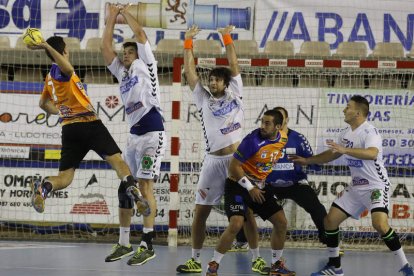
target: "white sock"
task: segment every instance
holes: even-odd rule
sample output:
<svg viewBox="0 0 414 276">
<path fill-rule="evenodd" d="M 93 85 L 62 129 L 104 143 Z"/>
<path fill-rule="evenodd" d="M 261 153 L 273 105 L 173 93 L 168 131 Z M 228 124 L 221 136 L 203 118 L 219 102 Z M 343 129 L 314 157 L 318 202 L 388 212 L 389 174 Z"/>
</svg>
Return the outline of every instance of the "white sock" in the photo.
<svg viewBox="0 0 414 276">
<path fill-rule="evenodd" d="M 283 253 L 283 249 L 281 250 L 274 250 L 272 249 L 271 251 L 272 259 L 271 263 L 273 264 L 277 262 L 281 258 Z"/>
<path fill-rule="evenodd" d="M 123 246 L 129 246 L 130 244 L 130 227 L 120 227 L 119 244 Z"/>
<path fill-rule="evenodd" d="M 220 263 L 222 258 L 223 258 L 224 254 L 222 254 L 218 252 L 215 250 L 214 253 L 212 260 L 213 261 L 214 261 L 219 264 Z"/>
<path fill-rule="evenodd" d="M 258 247 L 254 249 L 250 248 L 250 250 L 252 254 L 252 261 L 254 261 L 259 257 L 260 257 L 259 247 Z"/>
<path fill-rule="evenodd" d="M 402 248 L 399 249 L 395 251 L 392 251 L 392 252 L 397 259 L 397 260 L 399 263 L 399 267 L 402 268 L 406 263 L 407 265 L 408 261 L 404 252 Z"/>
<path fill-rule="evenodd" d="M 192 258 L 197 262 L 201 261 L 200 260 L 200 257 L 201 249 L 192 249 Z"/>
<path fill-rule="evenodd" d="M 339 257 L 339 251 L 340 251 L 339 247 L 333 247 L 335 248 L 328 247 L 328 256 L 331 258 Z"/>
<path fill-rule="evenodd" d="M 154 228 L 148 228 L 144 227 L 143 230 L 143 232 L 144 234 L 149 233 L 155 230 L 152 229 Z"/>
</svg>

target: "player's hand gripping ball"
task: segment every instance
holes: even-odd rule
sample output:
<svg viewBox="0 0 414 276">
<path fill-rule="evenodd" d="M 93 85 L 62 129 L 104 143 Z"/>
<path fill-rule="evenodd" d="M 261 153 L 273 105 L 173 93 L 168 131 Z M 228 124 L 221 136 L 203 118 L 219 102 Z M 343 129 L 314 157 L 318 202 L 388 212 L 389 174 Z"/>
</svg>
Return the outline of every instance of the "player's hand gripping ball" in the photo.
<svg viewBox="0 0 414 276">
<path fill-rule="evenodd" d="M 43 38 L 41 33 L 39 29 L 33 28 L 28 28 L 23 35 L 23 42 L 28 46 L 35 46 L 39 44 L 43 41 Z"/>
</svg>

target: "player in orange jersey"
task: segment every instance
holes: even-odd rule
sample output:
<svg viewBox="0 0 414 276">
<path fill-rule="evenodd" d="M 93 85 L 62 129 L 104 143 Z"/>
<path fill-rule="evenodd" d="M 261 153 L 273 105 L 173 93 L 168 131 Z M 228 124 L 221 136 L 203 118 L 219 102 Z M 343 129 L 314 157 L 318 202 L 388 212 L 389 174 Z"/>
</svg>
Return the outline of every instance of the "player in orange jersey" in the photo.
<svg viewBox="0 0 414 276">
<path fill-rule="evenodd" d="M 269 275 L 279 275 L 294 276 L 295 272 L 288 270 L 280 258 L 283 251 L 287 228 L 287 221 L 282 207 L 280 206 L 271 186 L 265 185 L 265 179 L 281 156 L 283 149 L 287 142 L 287 134 L 281 130 L 284 118 L 280 111 L 273 110 L 269 110 L 264 113 L 261 122 L 261 127 L 253 131 L 244 138 L 231 159 L 229 169 L 229 176 L 226 180 L 225 187 L 225 208 L 226 214 L 229 219 L 229 225 L 223 233 L 217 245 L 212 259 L 207 268 L 206 276 L 216 276 L 219 264 L 226 251 L 230 249 L 232 241 L 243 226 L 245 220 L 247 209 L 249 208 L 264 220 L 270 221 L 273 225 L 273 229 L 271 237 L 272 259 L 272 267 L 268 270 Z"/>
<path fill-rule="evenodd" d="M 118 192 L 120 210 L 126 208 L 131 209 L 136 201 L 138 211 L 145 215 L 150 211 L 149 205 L 142 197 L 138 189 L 127 165 L 121 157 L 121 152 L 116 143 L 98 116 L 81 82 L 69 60 L 69 52 L 62 37 L 54 36 L 36 46 L 28 47 L 32 49 L 44 49 L 49 58 L 53 61 L 50 71 L 46 76 L 44 88 L 38 105 L 48 114 L 59 115 L 62 128 L 62 148 L 58 176 L 46 176 L 42 181 L 36 180 L 31 184 L 32 192 L 32 203 L 35 210 L 40 213 L 44 212 L 45 200 L 50 192 L 63 189 L 70 185 L 73 180 L 76 169 L 89 150 L 93 150 L 109 163 L 116 172 L 121 181 Z M 121 224 L 126 223 L 121 220 Z"/>
</svg>

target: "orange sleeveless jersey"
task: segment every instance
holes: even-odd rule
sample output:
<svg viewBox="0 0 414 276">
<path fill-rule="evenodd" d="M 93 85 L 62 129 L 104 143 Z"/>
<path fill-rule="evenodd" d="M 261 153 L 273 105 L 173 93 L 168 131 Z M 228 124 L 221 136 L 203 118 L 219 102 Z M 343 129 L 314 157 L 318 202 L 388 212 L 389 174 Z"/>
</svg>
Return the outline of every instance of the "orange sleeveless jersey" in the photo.
<svg viewBox="0 0 414 276">
<path fill-rule="evenodd" d="M 271 173 L 273 167 L 282 155 L 282 150 L 287 142 L 287 134 L 280 130 L 275 140 L 270 140 L 261 138 L 259 129 L 256 129 L 249 134 L 244 138 L 233 156 L 243 163 L 242 167 L 247 176 L 254 181 L 262 181 L 266 179 L 267 175 Z"/>
<path fill-rule="evenodd" d="M 66 77 L 61 77 L 62 81 L 52 78 L 52 72 L 46 76 L 42 97 L 46 96 L 51 99 L 51 100 L 58 109 L 61 120 L 61 125 L 79 122 L 87 122 L 94 121 L 99 119 L 91 103 L 90 99 L 87 95 L 82 83 L 78 76 L 74 72 L 68 81 L 63 80 Z M 54 64 L 53 66 L 58 67 Z"/>
</svg>

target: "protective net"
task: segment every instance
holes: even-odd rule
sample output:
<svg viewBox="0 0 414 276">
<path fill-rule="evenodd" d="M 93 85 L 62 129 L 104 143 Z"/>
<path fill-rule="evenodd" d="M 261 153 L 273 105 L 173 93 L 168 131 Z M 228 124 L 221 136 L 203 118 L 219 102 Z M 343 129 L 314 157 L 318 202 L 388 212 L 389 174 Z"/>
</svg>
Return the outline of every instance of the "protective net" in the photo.
<svg viewBox="0 0 414 276">
<path fill-rule="evenodd" d="M 239 1 L 236 8 L 233 1 L 187 0 L 178 1 L 152 0 L 132 7 L 145 21 L 145 30 L 156 57 L 167 136 L 172 137 L 172 94 L 178 85 L 181 92 L 179 169 L 180 173 L 178 230 L 180 243 L 189 243 L 194 212 L 194 197 L 204 152 L 204 140 L 199 118 L 188 87 L 182 77 L 182 59 L 173 60 L 182 56 L 184 31 L 194 23 L 203 29 L 194 41 L 194 53 L 199 59 L 197 68 L 204 86 L 212 66 L 226 65 L 223 46 L 216 29 L 231 24 L 236 26 L 233 36 L 244 81 L 245 133 L 259 126 L 261 114 L 275 106 L 284 106 L 290 112 L 290 127 L 307 136 L 315 152 L 324 151 L 326 139 L 333 139 L 344 126 L 342 111 L 351 94 L 362 94 L 368 98 L 372 109 L 369 120 L 380 130 L 384 140 L 384 159 L 392 181 L 390 223 L 400 234 L 405 244 L 412 245 L 413 196 L 414 138 L 412 123 L 413 114 L 414 66 L 412 44 L 412 17 L 406 11 L 412 10 L 409 1 L 385 2 L 379 8 L 371 1 L 354 3 L 347 8 L 337 2 L 309 4 L 305 1 Z M 128 130 L 118 85 L 107 69 L 100 50 L 101 37 L 104 27 L 106 6 L 103 1 L 53 1 L 16 1 L 1 3 L 0 46 L 0 237 L 14 239 L 117 241 L 118 221 L 118 177 L 97 154 L 90 152 L 77 170 L 72 184 L 65 190 L 53 192 L 46 201 L 46 208 L 43 214 L 36 213 L 31 206 L 29 183 L 34 179 L 57 174 L 61 143 L 61 130 L 57 116 L 48 116 L 37 105 L 51 63 L 43 51 L 29 51 L 22 41 L 21 35 L 28 26 L 40 29 L 46 39 L 54 34 L 64 36 L 72 65 L 85 86 L 95 108 L 121 149 L 125 147 Z M 343 161 L 323 166 L 321 171 L 309 171 L 309 179 L 326 209 L 349 181 L 349 173 Z M 170 203 L 171 152 L 169 146 L 153 191 L 158 203 L 155 231 L 159 242 L 168 235 Z M 284 205 L 289 225 L 289 241 L 292 246 L 317 246 L 317 232 L 308 214 L 290 200 Z M 350 246 L 363 245 L 363 249 L 376 247 L 382 244 L 370 225 L 370 215 L 366 214 L 359 221 L 349 220 L 343 226 L 345 242 Z M 208 244 L 214 244 L 228 222 L 221 206 L 216 206 L 207 221 Z M 127 25 L 117 22 L 114 35 L 114 48 L 121 58 L 122 43 L 132 39 L 133 33 Z M 261 239 L 266 246 L 269 240 L 270 225 L 258 219 Z M 134 213 L 132 224 L 134 238 L 142 229 L 142 218 Z M 381 36 L 386 41 L 400 41 L 392 43 L 378 42 Z"/>
</svg>

